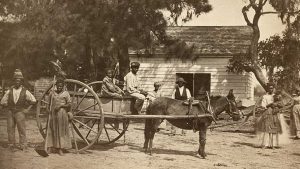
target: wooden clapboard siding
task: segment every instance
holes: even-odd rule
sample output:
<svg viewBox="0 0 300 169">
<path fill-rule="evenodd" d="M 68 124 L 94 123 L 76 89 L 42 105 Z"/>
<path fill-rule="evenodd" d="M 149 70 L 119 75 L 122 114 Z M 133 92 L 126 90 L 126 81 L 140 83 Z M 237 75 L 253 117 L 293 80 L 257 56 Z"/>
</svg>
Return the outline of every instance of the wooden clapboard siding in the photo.
<svg viewBox="0 0 300 169">
<path fill-rule="evenodd" d="M 176 73 L 211 73 L 211 91 L 210 91 L 212 95 L 227 95 L 230 89 L 234 89 L 235 95 L 239 98 L 251 98 L 251 92 L 252 88 L 250 83 L 252 75 L 248 73 L 240 74 L 230 73 L 226 71 L 226 67 L 231 56 L 219 58 L 215 58 L 197 59 L 193 61 L 183 61 L 175 58 L 167 59 L 163 57 L 161 58 L 153 57 L 155 58 L 138 57 L 131 55 L 130 57 L 131 61 L 137 61 L 141 63 L 139 73 L 141 84 L 144 89 L 149 91 L 153 90 L 153 86 L 154 82 L 158 81 L 163 84 L 162 89 L 163 95 L 170 97 L 175 86 L 176 77 Z"/>
<path fill-rule="evenodd" d="M 253 81 L 254 83 L 253 75 L 248 73 L 240 74 L 229 73 L 226 71 L 229 59 L 233 56 L 241 56 L 247 54 L 247 52 L 251 43 L 252 29 L 247 26 L 200 26 L 196 27 L 168 27 L 166 34 L 173 38 L 185 42 L 189 46 L 193 46 L 194 50 L 193 53 L 195 60 L 177 58 L 176 54 L 170 54 L 167 56 L 163 48 L 159 47 L 150 52 L 153 54 L 150 58 L 144 55 L 143 49 L 129 50 L 130 58 L 131 61 L 137 61 L 141 63 L 140 69 L 139 73 L 143 87 L 147 90 L 153 90 L 153 83 L 159 81 L 163 83 L 162 89 L 165 96 L 170 96 L 174 89 L 176 77 L 176 73 L 209 73 L 211 78 L 210 86 L 212 95 L 227 95 L 230 89 L 234 89 L 235 97 L 244 98 L 253 98 L 254 92 Z"/>
</svg>

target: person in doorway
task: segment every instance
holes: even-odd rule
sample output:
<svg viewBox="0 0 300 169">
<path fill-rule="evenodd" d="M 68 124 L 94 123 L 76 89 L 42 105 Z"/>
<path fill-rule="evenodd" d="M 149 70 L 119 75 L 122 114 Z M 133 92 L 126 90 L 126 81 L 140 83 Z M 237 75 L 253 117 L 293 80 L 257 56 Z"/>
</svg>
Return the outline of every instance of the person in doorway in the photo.
<svg viewBox="0 0 300 169">
<path fill-rule="evenodd" d="M 63 155 L 63 150 L 68 149 L 72 147 L 70 134 L 69 129 L 69 122 L 73 117 L 72 113 L 69 110 L 71 106 L 71 98 L 68 92 L 69 91 L 64 90 L 64 80 L 60 78 L 55 82 L 56 90 L 53 90 L 50 94 L 50 108 L 51 112 L 49 112 L 50 114 L 50 127 L 48 131 L 48 138 L 47 136 L 48 142 L 48 149 L 50 152 L 54 151 L 58 153 L 59 155 Z"/>
<path fill-rule="evenodd" d="M 131 70 L 124 78 L 125 85 L 124 87 L 124 91 L 129 95 L 136 99 L 134 106 L 133 114 L 140 114 L 145 99 L 147 95 L 147 92 L 146 92 L 142 89 L 141 88 L 139 80 L 137 73 L 139 69 L 140 65 L 140 63 L 136 62 L 132 62 L 131 65 Z"/>
<path fill-rule="evenodd" d="M 109 96 L 113 97 L 122 98 L 122 97 L 124 94 L 124 92 L 114 83 L 113 74 L 113 70 L 111 69 L 107 69 L 106 71 L 106 75 L 103 80 L 101 91 L 101 95 L 104 96 Z"/>
<path fill-rule="evenodd" d="M 174 92 L 173 90 L 172 98 L 178 100 L 189 100 L 191 98 L 191 94 L 188 88 L 185 87 L 185 85 L 187 82 L 181 77 L 179 77 L 176 82 L 177 85 L 176 86 Z M 175 135 L 176 133 L 175 125 L 174 127 L 172 124 L 171 129 L 171 135 Z M 186 131 L 184 130 L 183 129 L 181 135 L 186 135 Z"/>
<path fill-rule="evenodd" d="M 6 92 L 1 101 L 1 105 L 8 108 L 7 125 L 9 148 L 13 149 L 16 147 L 15 142 L 15 127 L 17 126 L 18 131 L 19 133 L 19 137 L 20 149 L 22 150 L 26 150 L 27 148 L 26 127 L 26 123 L 25 125 L 26 120 L 25 115 L 28 112 L 32 105 L 36 103 L 36 100 L 34 96 L 22 85 L 24 79 L 22 73 L 19 69 L 16 69 L 13 76 L 14 80 L 14 85 Z"/>
</svg>

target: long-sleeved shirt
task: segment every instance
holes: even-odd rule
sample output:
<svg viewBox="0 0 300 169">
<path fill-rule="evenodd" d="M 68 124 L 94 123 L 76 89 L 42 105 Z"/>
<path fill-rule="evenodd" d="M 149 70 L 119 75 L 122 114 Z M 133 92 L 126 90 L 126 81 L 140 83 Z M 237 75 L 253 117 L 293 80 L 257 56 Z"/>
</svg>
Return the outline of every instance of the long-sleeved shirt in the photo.
<svg viewBox="0 0 300 169">
<path fill-rule="evenodd" d="M 186 88 L 187 99 L 190 99 L 191 95 L 189 90 L 190 89 Z M 184 86 L 180 87 L 178 87 L 181 97 L 182 96 L 184 88 Z M 176 89 L 175 89 L 172 94 L 172 99 L 176 99 L 175 98 Z"/>
<path fill-rule="evenodd" d="M 265 108 L 268 107 L 266 106 L 274 102 L 274 94 L 270 94 L 266 93 L 268 94 L 263 95 L 261 106 Z"/>
<path fill-rule="evenodd" d="M 107 96 L 114 96 L 115 93 L 120 94 L 122 93 L 122 90 L 116 85 L 115 84 L 113 80 L 114 79 L 112 79 L 107 76 L 103 79 L 102 83 L 103 81 L 101 92 L 102 95 Z"/>
<path fill-rule="evenodd" d="M 156 91 L 153 90 L 152 92 L 148 92 L 148 93 L 147 97 L 152 101 L 159 97 L 163 97 L 163 95 L 160 89 Z"/>
<path fill-rule="evenodd" d="M 20 94 L 22 90 L 23 87 L 19 87 L 18 89 L 13 88 L 12 90 L 13 94 L 13 99 L 15 104 L 16 104 L 20 96 Z M 36 101 L 35 97 L 27 90 L 26 91 L 25 95 L 26 97 L 26 101 L 28 101 L 32 103 L 35 103 Z M 7 90 L 5 94 L 1 100 L 1 105 L 8 105 L 8 101 L 10 90 Z"/>
<path fill-rule="evenodd" d="M 131 94 L 132 93 L 139 93 L 139 89 L 140 85 L 138 76 L 137 75 L 132 73 L 133 72 L 129 72 L 124 78 L 125 83 L 124 90 Z"/>
</svg>

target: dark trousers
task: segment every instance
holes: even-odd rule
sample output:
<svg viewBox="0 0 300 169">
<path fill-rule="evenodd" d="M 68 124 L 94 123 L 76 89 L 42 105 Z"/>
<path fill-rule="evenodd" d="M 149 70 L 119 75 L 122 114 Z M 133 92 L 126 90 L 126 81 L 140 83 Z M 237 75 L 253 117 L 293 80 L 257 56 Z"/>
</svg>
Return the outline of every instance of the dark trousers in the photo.
<svg viewBox="0 0 300 169">
<path fill-rule="evenodd" d="M 16 125 L 18 130 L 19 136 L 19 142 L 21 146 L 27 146 L 26 133 L 25 116 L 24 112 L 20 111 L 12 111 L 10 110 L 8 111 L 7 124 L 8 140 L 10 144 L 15 144 L 15 131 Z"/>
</svg>

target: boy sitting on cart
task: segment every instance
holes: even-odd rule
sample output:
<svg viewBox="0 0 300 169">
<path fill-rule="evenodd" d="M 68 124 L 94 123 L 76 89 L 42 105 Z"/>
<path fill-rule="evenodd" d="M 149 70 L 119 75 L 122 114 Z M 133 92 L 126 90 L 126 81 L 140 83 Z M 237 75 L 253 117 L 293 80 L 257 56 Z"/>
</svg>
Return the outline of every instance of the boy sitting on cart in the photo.
<svg viewBox="0 0 300 169">
<path fill-rule="evenodd" d="M 124 78 L 125 85 L 124 88 L 125 93 L 131 96 L 136 99 L 134 106 L 133 114 L 138 114 L 140 113 L 145 99 L 147 95 L 147 92 L 146 92 L 140 88 L 140 85 L 137 73 L 139 69 L 140 64 L 137 62 L 132 62 L 131 65 L 131 70 Z"/>
<path fill-rule="evenodd" d="M 113 72 L 112 69 L 106 69 L 106 76 L 104 77 L 101 89 L 101 95 L 104 96 L 108 96 L 118 98 L 123 98 L 121 97 L 125 94 L 124 93 L 114 82 L 113 76 Z"/>
</svg>

